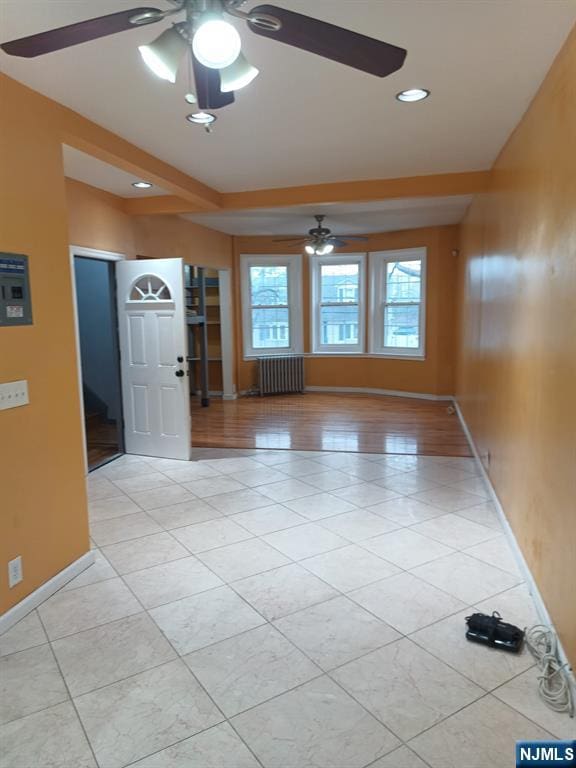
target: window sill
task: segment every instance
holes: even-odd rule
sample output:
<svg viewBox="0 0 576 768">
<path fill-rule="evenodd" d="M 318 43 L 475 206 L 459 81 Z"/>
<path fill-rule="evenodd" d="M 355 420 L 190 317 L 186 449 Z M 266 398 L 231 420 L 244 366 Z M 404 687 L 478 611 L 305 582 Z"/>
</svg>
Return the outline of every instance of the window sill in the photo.
<svg viewBox="0 0 576 768">
<path fill-rule="evenodd" d="M 305 357 L 328 357 L 363 358 L 386 359 L 421 361 L 425 361 L 425 355 L 401 355 L 385 353 L 376 353 L 340 352 L 323 352 L 305 353 Z"/>
<path fill-rule="evenodd" d="M 421 361 L 420 362 L 427 360 L 425 354 L 414 354 L 408 355 L 404 354 L 398 354 L 383 352 L 374 352 L 366 355 L 367 357 L 380 358 L 399 360 Z"/>
<path fill-rule="evenodd" d="M 288 356 L 302 356 L 306 358 L 341 357 L 349 359 L 352 358 L 366 359 L 366 358 L 423 362 L 427 359 L 425 355 L 397 355 L 385 353 L 334 352 L 303 352 L 284 351 L 279 353 L 270 353 L 264 352 L 252 355 L 248 355 L 244 354 L 243 359 L 244 362 L 256 361 L 259 357 Z"/>
<path fill-rule="evenodd" d="M 243 356 L 243 361 L 255 361 L 262 357 L 274 357 L 305 356 L 305 353 L 298 351 L 291 350 L 273 351 L 266 351 L 262 350 L 264 351 L 249 354 L 244 352 Z"/>
</svg>

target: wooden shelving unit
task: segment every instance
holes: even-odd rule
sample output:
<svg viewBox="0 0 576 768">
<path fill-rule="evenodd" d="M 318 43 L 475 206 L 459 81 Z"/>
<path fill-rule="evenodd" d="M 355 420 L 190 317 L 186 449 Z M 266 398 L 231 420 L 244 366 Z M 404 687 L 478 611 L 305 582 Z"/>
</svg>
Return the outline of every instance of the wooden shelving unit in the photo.
<svg viewBox="0 0 576 768">
<path fill-rule="evenodd" d="M 220 314 L 220 300 L 218 272 L 205 268 L 185 265 L 186 310 L 189 333 L 189 361 L 191 395 L 195 396 L 200 391 L 202 406 L 209 406 L 209 391 L 221 391 L 223 386 Z"/>
</svg>

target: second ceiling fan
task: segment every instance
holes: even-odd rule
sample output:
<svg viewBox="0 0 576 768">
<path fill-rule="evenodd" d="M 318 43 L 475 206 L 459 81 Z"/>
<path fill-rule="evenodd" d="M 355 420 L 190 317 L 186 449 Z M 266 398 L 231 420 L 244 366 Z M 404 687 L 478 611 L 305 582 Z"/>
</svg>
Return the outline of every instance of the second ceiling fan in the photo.
<svg viewBox="0 0 576 768">
<path fill-rule="evenodd" d="M 32 58 L 121 32 L 158 22 L 183 12 L 185 19 L 175 23 L 150 44 L 138 47 L 150 70 L 162 78 L 175 83 L 177 70 L 187 55 L 194 73 L 196 94 L 189 94 L 188 101 L 197 103 L 200 110 L 218 109 L 234 102 L 234 92 L 251 82 L 259 71 L 248 63 L 241 52 L 241 41 L 237 29 L 226 19 L 227 14 L 242 19 L 255 34 L 307 51 L 378 77 L 386 77 L 402 67 L 407 53 L 405 49 L 314 18 L 272 5 L 259 5 L 248 11 L 240 10 L 247 0 L 167 0 L 172 7 L 166 10 L 149 7 L 140 7 L 87 20 L 4 43 L 0 46 L 8 55 Z"/>
<path fill-rule="evenodd" d="M 336 247 L 342 247 L 347 245 L 349 241 L 365 241 L 369 239 L 365 236 L 351 235 L 333 235 L 330 229 L 322 225 L 326 215 L 315 215 L 317 226 L 310 229 L 307 236 L 292 238 L 277 238 L 274 242 L 287 242 L 304 245 L 304 250 L 310 255 L 328 255 L 333 252 Z"/>
</svg>

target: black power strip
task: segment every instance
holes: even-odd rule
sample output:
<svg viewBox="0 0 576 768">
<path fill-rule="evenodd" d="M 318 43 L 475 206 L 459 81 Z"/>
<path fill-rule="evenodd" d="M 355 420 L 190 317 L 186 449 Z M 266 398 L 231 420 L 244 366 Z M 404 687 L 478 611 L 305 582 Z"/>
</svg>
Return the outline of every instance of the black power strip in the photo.
<svg viewBox="0 0 576 768">
<path fill-rule="evenodd" d="M 491 647 L 515 653 L 520 652 L 524 638 L 525 632 L 512 624 L 503 622 L 499 614 L 495 611 L 491 616 L 477 612 L 466 618 L 467 628 L 466 637 L 469 641 L 487 645 Z"/>
</svg>

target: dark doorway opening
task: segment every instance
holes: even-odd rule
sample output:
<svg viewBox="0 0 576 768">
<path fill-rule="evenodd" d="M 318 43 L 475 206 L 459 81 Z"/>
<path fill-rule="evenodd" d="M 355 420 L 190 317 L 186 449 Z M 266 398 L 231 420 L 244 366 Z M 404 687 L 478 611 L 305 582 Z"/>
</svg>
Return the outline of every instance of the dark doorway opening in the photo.
<svg viewBox="0 0 576 768">
<path fill-rule="evenodd" d="M 74 256 L 74 264 L 82 377 L 87 458 L 89 472 L 124 453 L 123 438 L 122 404 L 118 338 L 118 327 L 115 288 L 114 262 L 78 256 Z"/>
</svg>

